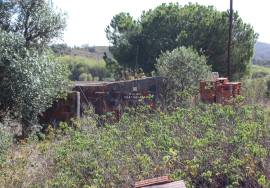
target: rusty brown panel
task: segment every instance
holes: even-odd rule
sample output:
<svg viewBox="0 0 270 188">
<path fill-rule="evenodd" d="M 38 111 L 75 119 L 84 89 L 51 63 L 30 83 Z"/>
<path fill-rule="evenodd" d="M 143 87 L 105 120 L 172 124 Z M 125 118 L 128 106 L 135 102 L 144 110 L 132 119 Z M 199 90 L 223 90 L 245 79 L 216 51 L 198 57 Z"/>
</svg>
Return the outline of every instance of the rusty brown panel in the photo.
<svg viewBox="0 0 270 188">
<path fill-rule="evenodd" d="M 133 104 L 132 101 L 128 101 L 124 100 L 124 96 L 128 95 L 133 92 L 135 86 L 137 88 L 138 92 L 146 96 L 147 94 L 154 93 L 158 99 L 160 90 L 159 85 L 161 85 L 162 78 L 158 77 L 152 78 L 147 78 L 136 80 L 119 81 L 111 82 L 75 82 L 74 88 L 72 90 L 80 93 L 80 103 L 84 106 L 93 105 L 96 113 L 100 115 L 108 112 L 112 112 L 116 115 L 116 119 L 120 119 L 122 108 L 124 108 L 130 104 Z M 59 119 L 63 120 L 73 116 L 73 111 L 76 112 L 74 105 L 74 100 L 69 97 L 73 94 L 69 94 L 68 100 L 61 100 L 55 103 L 52 108 L 51 108 L 46 111 L 47 119 Z M 149 103 L 154 109 L 155 106 L 155 100 L 145 100 L 145 102 Z M 66 115 L 68 111 L 69 111 L 70 115 Z M 68 110 L 73 108 L 75 110 Z"/>
<path fill-rule="evenodd" d="M 97 113 L 100 114 L 115 111 L 115 106 L 108 101 L 108 98 L 110 98 L 116 102 L 118 98 L 120 102 L 122 107 L 125 107 L 127 104 L 127 102 L 123 101 L 123 96 L 130 94 L 133 90 L 133 87 L 137 87 L 138 91 L 143 95 L 147 94 L 145 93 L 150 93 L 149 90 L 151 87 L 156 88 L 158 88 L 159 82 L 162 80 L 159 78 L 144 78 L 146 79 L 132 80 L 112 82 L 77 82 L 75 87 L 74 90 L 76 91 L 83 92 L 81 97 L 82 99 L 82 103 L 87 103 L 87 101 L 92 103 L 91 104 L 95 107 Z M 101 96 L 103 92 L 104 94 L 105 95 Z"/>
<path fill-rule="evenodd" d="M 186 188 L 185 183 L 182 181 L 175 181 L 177 182 L 168 183 L 161 185 L 157 185 L 143 187 L 146 188 Z"/>
<path fill-rule="evenodd" d="M 42 114 L 42 119 L 46 121 L 44 122 L 52 123 L 53 120 L 62 121 L 69 121 L 71 118 L 76 117 L 76 106 L 77 100 L 76 102 L 77 93 L 75 92 L 68 92 L 66 99 L 59 99 L 59 100 L 54 102 L 53 105 Z"/>
<path fill-rule="evenodd" d="M 172 180 L 168 177 L 170 176 L 161 176 L 163 177 L 159 177 L 145 180 L 139 181 L 135 183 L 135 188 L 140 188 L 148 186 L 157 185 L 159 185 L 172 182 Z"/>
</svg>

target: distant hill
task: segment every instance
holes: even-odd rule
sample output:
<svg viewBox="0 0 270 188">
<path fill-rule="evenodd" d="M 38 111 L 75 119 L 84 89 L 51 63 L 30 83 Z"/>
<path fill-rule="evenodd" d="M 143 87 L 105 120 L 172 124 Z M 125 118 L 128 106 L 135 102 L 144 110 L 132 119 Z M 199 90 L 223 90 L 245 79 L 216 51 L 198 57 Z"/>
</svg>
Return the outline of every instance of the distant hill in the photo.
<svg viewBox="0 0 270 188">
<path fill-rule="evenodd" d="M 72 48 L 72 49 L 69 54 L 70 55 L 76 56 L 80 56 L 96 59 L 103 59 L 104 53 L 110 54 L 109 49 L 107 46 L 96 46 L 92 47 L 88 47 Z"/>
<path fill-rule="evenodd" d="M 65 55 L 80 56 L 98 60 L 102 59 L 105 52 L 110 57 L 112 56 L 110 52 L 109 51 L 109 47 L 107 46 L 87 46 L 71 48 L 64 44 L 57 44 L 52 46 L 53 51 L 58 54 L 61 55 Z M 255 51 L 253 59 L 253 64 L 258 65 L 270 67 L 270 45 L 269 43 L 257 42 L 255 45 Z"/>
<path fill-rule="evenodd" d="M 51 48 L 56 54 L 61 55 L 66 55 L 77 56 L 86 57 L 91 59 L 102 60 L 105 52 L 110 58 L 111 54 L 109 51 L 109 48 L 106 46 L 90 46 L 74 47 L 70 47 L 65 44 L 54 44 L 56 45 L 52 45 Z"/>
<path fill-rule="evenodd" d="M 267 66 L 270 67 L 270 44 L 267 43 L 257 42 L 255 46 L 255 53 L 253 59 L 253 63 L 257 65 Z"/>
</svg>

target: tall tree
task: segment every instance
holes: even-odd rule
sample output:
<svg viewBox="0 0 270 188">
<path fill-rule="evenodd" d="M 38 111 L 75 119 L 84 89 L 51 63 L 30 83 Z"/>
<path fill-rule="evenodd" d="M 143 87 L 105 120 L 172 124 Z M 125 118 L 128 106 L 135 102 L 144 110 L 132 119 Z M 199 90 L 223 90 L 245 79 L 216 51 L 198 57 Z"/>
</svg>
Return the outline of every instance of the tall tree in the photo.
<svg viewBox="0 0 270 188">
<path fill-rule="evenodd" d="M 0 107 L 1 111 L 9 112 L 13 112 L 16 118 L 21 118 L 23 126 L 23 135 L 26 136 L 29 131 L 37 122 L 37 118 L 38 114 L 46 110 L 52 103 L 56 99 L 60 98 L 67 88 L 68 82 L 68 72 L 66 68 L 63 64 L 55 62 L 55 60 L 48 52 L 40 54 L 35 50 L 29 50 L 23 47 L 24 43 L 24 38 L 13 33 L 8 33 L 4 31 L 0 31 L 0 91 Z"/>
<path fill-rule="evenodd" d="M 201 54 L 205 55 L 208 59 L 208 64 L 212 66 L 213 71 L 217 71 L 222 75 L 227 75 L 227 70 L 226 65 L 228 34 L 228 12 L 224 12 L 217 11 L 213 6 L 204 6 L 197 4 L 189 4 L 182 7 L 177 4 L 163 4 L 152 10 L 143 13 L 138 21 L 134 20 L 128 13 L 121 13 L 115 16 L 112 20 L 106 31 L 107 37 L 111 43 L 110 49 L 116 60 L 122 65 L 133 68 L 137 58 L 139 68 L 142 68 L 147 74 L 155 69 L 156 60 L 163 51 L 171 50 L 181 46 L 191 46 Z M 257 35 L 249 24 L 244 23 L 237 13 L 234 15 L 234 25 L 232 47 L 232 73 L 235 79 L 243 76 L 248 69 L 249 64 L 253 55 L 253 47 L 257 39 Z M 121 53 L 124 49 L 125 53 Z M 121 21 L 119 22 L 119 16 Z"/>
<path fill-rule="evenodd" d="M 45 46 L 55 38 L 60 37 L 66 25 L 65 19 L 65 15 L 61 12 L 49 6 L 46 0 L 20 0 L 16 1 L 8 0 L 0 1 L 0 15 L 4 15 L 0 19 L 0 28 L 7 31 L 11 31 L 19 34 L 23 36 L 25 40 L 25 46 L 28 47 L 41 48 Z"/>
<path fill-rule="evenodd" d="M 110 49 L 118 63 L 124 67 L 125 68 L 132 68 L 134 69 L 136 65 L 137 48 L 139 45 L 140 30 L 138 27 L 138 23 L 127 13 L 121 13 L 117 15 L 116 15 L 111 22 L 110 26 L 108 26 L 106 30 L 107 36 L 107 37 L 112 44 L 114 44 Z"/>
<path fill-rule="evenodd" d="M 54 58 L 48 51 L 48 44 L 54 39 L 60 36 L 65 27 L 65 18 L 62 13 L 53 8 L 48 5 L 46 0 L 20 0 L 16 1 L 10 0 L 2 0 L 0 3 L 0 88 L 0 110 L 11 113 L 22 120 L 23 132 L 23 136 L 26 136 L 37 122 L 37 116 L 52 104 L 52 102 L 60 97 L 66 90 L 68 83 L 68 75 L 66 67 L 59 63 L 55 62 Z"/>
</svg>

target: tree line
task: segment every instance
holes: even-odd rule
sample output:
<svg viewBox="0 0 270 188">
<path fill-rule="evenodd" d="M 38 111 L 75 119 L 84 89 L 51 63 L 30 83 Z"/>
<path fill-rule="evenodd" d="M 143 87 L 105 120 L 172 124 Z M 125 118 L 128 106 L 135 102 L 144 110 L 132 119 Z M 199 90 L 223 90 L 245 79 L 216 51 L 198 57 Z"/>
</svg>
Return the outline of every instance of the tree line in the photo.
<svg viewBox="0 0 270 188">
<path fill-rule="evenodd" d="M 129 13 L 120 13 L 114 16 L 106 30 L 107 39 L 111 42 L 110 50 L 114 58 L 105 57 L 106 62 L 114 68 L 116 73 L 120 69 L 141 69 L 150 76 L 151 71 L 156 71 L 156 67 L 157 59 L 162 52 L 171 51 L 176 48 L 183 46 L 192 48 L 200 54 L 207 57 L 207 64 L 211 66 L 213 71 L 217 72 L 226 77 L 227 69 L 228 32 L 229 28 L 228 15 L 228 11 L 218 11 L 212 6 L 205 6 L 197 4 L 190 4 L 183 6 L 171 3 L 169 4 L 163 4 L 153 9 L 143 12 L 139 19 L 135 20 Z M 234 79 L 238 79 L 242 77 L 248 72 L 250 63 L 253 55 L 253 48 L 257 38 L 257 35 L 250 24 L 244 23 L 239 14 L 235 11 L 233 22 L 232 61 L 232 74 Z"/>
<path fill-rule="evenodd" d="M 56 10 L 47 4 L 46 0 L 22 0 L 16 1 L 8 0 L 0 1 L 0 91 L 0 107 L 1 111 L 0 116 L 8 115 L 14 118 L 21 120 L 23 137 L 28 135 L 34 127 L 38 127 L 37 116 L 51 106 L 53 101 L 64 95 L 68 82 L 67 78 L 68 74 L 67 69 L 59 63 L 56 63 L 53 55 L 50 51 L 48 45 L 54 39 L 61 36 L 66 25 L 65 16 L 63 13 Z"/>
</svg>

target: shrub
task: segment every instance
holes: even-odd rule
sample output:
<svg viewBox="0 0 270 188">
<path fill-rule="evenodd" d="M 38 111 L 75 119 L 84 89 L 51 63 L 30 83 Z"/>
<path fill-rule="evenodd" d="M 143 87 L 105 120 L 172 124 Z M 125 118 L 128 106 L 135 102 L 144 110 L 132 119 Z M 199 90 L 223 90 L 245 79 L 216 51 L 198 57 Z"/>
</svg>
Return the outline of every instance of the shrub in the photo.
<svg viewBox="0 0 270 188">
<path fill-rule="evenodd" d="M 266 85 L 267 83 L 267 96 L 270 97 L 270 78 L 268 79 Z"/>
<path fill-rule="evenodd" d="M 268 67 L 260 66 L 256 65 L 252 65 L 251 68 L 251 75 L 252 79 L 261 78 L 265 78 L 269 76 L 270 76 L 270 68 Z"/>
<path fill-rule="evenodd" d="M 254 72 L 252 75 L 252 79 L 260 78 L 264 78 L 264 77 L 268 76 L 268 73 L 264 72 Z"/>
<path fill-rule="evenodd" d="M 156 67 L 158 75 L 167 78 L 166 86 L 163 90 L 165 99 L 170 103 L 175 100 L 180 98 L 180 101 L 184 99 L 186 94 L 195 95 L 193 94 L 198 94 L 199 81 L 206 78 L 209 72 L 210 68 L 207 66 L 205 57 L 200 55 L 195 51 L 190 48 L 182 47 L 175 49 L 171 52 L 167 52 L 162 54 L 157 61 L 158 63 Z"/>
<path fill-rule="evenodd" d="M 67 80 L 68 73 L 66 67 L 59 63 L 56 63 L 55 59 L 48 53 L 39 53 L 30 49 L 25 49 L 23 46 L 25 41 L 18 35 L 0 31 L 0 91 L 1 89 L 0 98 L 0 104 L 1 110 L 6 111 L 11 110 L 17 117 L 22 119 L 23 126 L 23 134 L 26 135 L 36 122 L 38 114 L 46 110 L 53 102 L 55 100 L 63 96 L 68 84 L 68 78 Z"/>
<path fill-rule="evenodd" d="M 79 76 L 79 81 L 92 81 L 93 79 L 92 75 L 91 74 L 83 73 Z"/>
<path fill-rule="evenodd" d="M 55 172 L 57 172 L 52 180 L 48 182 L 49 186 L 81 187 L 85 186 L 104 187 L 132 187 L 137 180 L 168 174 L 175 179 L 183 179 L 191 187 L 250 187 L 269 186 L 270 153 L 269 149 L 270 137 L 269 123 L 265 118 L 266 113 L 260 107 L 242 106 L 199 105 L 194 107 L 179 109 L 169 114 L 165 114 L 161 112 L 151 112 L 148 108 L 132 110 L 122 118 L 120 122 L 113 125 L 108 125 L 102 128 L 96 127 L 92 118 L 80 122 L 82 127 L 86 127 L 81 131 L 73 131 L 69 140 L 63 143 L 57 149 Z"/>
</svg>

